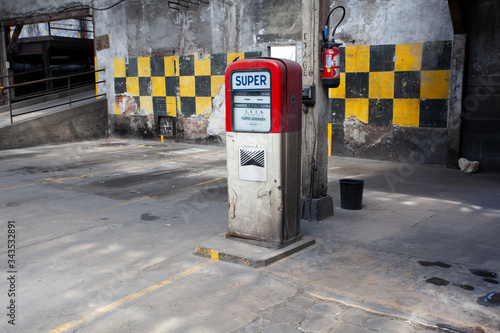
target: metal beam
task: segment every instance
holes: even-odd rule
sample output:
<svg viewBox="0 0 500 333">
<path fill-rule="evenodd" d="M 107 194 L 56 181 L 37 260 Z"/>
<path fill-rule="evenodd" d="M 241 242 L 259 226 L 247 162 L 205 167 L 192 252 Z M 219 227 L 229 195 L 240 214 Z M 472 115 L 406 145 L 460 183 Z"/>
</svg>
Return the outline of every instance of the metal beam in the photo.
<svg viewBox="0 0 500 333">
<path fill-rule="evenodd" d="M 22 31 L 23 25 L 16 25 L 12 36 L 7 47 L 7 54 L 12 54 L 16 45 L 20 35 Z"/>
<path fill-rule="evenodd" d="M 45 23 L 51 21 L 55 21 L 67 19 L 74 19 L 83 18 L 91 16 L 91 12 L 88 8 L 86 9 L 77 10 L 58 13 L 41 15 L 30 17 L 22 17 L 3 20 L 0 21 L 0 25 L 4 27 L 13 26 L 24 25 L 28 24 Z"/>
<path fill-rule="evenodd" d="M 454 33 L 455 34 L 465 34 L 465 29 L 462 17 L 462 12 L 459 0 L 448 0 L 448 4 L 452 22 Z"/>
</svg>

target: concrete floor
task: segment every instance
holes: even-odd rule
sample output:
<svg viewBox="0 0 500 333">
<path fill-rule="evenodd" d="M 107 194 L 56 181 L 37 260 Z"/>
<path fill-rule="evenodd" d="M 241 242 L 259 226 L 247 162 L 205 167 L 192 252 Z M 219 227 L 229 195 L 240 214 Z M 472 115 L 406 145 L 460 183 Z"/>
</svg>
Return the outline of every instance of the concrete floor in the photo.
<svg viewBox="0 0 500 333">
<path fill-rule="evenodd" d="M 500 290 L 499 279 L 486 280 L 471 273 L 469 269 L 481 269 L 500 274 L 500 175 L 466 173 L 437 167 L 331 157 L 329 161 L 329 191 L 334 199 L 335 216 L 318 223 L 302 221 L 303 234 L 315 238 L 316 244 L 274 264 L 258 269 L 202 258 L 193 254 L 199 243 L 225 232 L 227 227 L 226 167 L 224 147 L 109 139 L 100 141 L 37 147 L 0 152 L 0 214 L 3 225 L 0 229 L 1 268 L 4 277 L 0 281 L 0 302 L 5 313 L 0 321 L 0 332 L 399 332 L 437 332 L 437 323 L 468 332 L 500 332 L 500 306 L 496 303 L 479 304 L 483 296 Z M 363 210 L 353 211 L 340 209 L 338 180 L 348 177 L 365 179 Z M 8 268 L 8 221 L 15 221 L 15 267 Z M 7 308 L 15 300 L 15 326 L 8 323 Z M 8 296 L 10 275 L 15 275 L 15 297 Z M 425 282 L 431 278 L 443 285 Z"/>
</svg>

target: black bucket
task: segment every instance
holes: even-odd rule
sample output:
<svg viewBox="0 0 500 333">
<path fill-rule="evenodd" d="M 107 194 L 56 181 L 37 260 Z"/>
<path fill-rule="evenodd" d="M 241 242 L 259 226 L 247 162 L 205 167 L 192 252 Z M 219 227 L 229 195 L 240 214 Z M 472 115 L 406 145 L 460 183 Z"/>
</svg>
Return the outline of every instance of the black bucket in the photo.
<svg viewBox="0 0 500 333">
<path fill-rule="evenodd" d="M 364 180 L 354 179 L 339 179 L 340 184 L 341 204 L 341 209 L 356 210 L 360 210 L 362 207 L 362 200 L 363 194 Z"/>
</svg>

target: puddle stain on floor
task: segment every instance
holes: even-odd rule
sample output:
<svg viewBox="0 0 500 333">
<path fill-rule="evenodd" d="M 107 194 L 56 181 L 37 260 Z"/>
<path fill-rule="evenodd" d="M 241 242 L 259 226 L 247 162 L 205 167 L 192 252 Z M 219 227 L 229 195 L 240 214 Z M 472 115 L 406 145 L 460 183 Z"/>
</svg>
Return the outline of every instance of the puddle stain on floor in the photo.
<svg viewBox="0 0 500 333">
<path fill-rule="evenodd" d="M 498 277 L 497 273 L 491 271 L 479 269 L 469 269 L 470 273 L 477 276 L 484 277 L 483 281 L 493 284 L 499 284 L 499 281 L 494 279 Z M 421 265 L 425 267 L 436 266 L 443 268 L 450 268 L 452 265 L 447 264 L 440 261 L 423 261 L 421 260 L 417 262 Z M 426 280 L 427 283 L 433 284 L 439 286 L 446 286 L 450 284 L 450 281 L 437 277 L 433 277 Z M 468 291 L 472 291 L 476 289 L 472 286 L 467 284 L 457 284 L 453 283 L 452 285 Z M 488 295 L 481 298 L 479 299 L 485 299 Z M 492 304 L 491 300 L 488 304 Z"/>
<path fill-rule="evenodd" d="M 435 262 L 423 261 L 418 261 L 418 262 L 420 265 L 425 267 L 436 266 L 443 268 L 449 268 L 452 266 L 450 265 L 439 261 Z"/>
<path fill-rule="evenodd" d="M 449 285 L 450 282 L 447 280 L 437 277 L 434 277 L 427 279 L 426 282 L 429 283 L 439 286 L 445 286 Z"/>
<path fill-rule="evenodd" d="M 500 293 L 496 292 L 493 292 L 486 295 L 487 296 L 478 297 L 477 302 L 480 305 L 488 307 L 495 306 L 500 306 Z"/>
<path fill-rule="evenodd" d="M 161 217 L 152 215 L 151 213 L 144 213 L 142 214 L 141 215 L 141 220 L 146 221 L 155 221 L 161 219 Z"/>
<path fill-rule="evenodd" d="M 496 278 L 498 277 L 497 273 L 485 270 L 479 269 L 469 269 L 469 270 L 473 275 L 480 276 L 486 278 Z"/>
<path fill-rule="evenodd" d="M 476 289 L 472 286 L 468 285 L 456 284 L 454 284 L 452 285 L 457 286 L 461 288 L 462 289 L 470 291 L 474 290 Z"/>
</svg>

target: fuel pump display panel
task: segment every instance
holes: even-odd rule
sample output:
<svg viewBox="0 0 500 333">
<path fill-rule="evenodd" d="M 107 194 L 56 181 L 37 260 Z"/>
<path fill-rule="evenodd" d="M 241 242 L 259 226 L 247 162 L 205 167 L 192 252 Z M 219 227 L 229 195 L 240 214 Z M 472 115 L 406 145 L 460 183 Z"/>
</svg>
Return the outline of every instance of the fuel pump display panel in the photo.
<svg viewBox="0 0 500 333">
<path fill-rule="evenodd" d="M 234 71 L 231 75 L 231 97 L 232 129 L 236 132 L 249 132 L 266 133 L 270 132 L 272 128 L 271 97 L 271 75 L 269 71 L 265 70 L 257 71 Z"/>
</svg>

